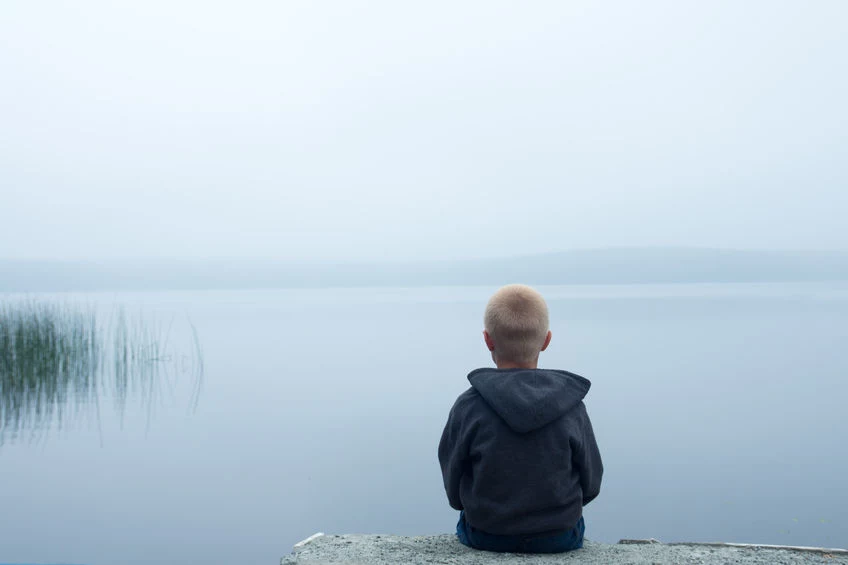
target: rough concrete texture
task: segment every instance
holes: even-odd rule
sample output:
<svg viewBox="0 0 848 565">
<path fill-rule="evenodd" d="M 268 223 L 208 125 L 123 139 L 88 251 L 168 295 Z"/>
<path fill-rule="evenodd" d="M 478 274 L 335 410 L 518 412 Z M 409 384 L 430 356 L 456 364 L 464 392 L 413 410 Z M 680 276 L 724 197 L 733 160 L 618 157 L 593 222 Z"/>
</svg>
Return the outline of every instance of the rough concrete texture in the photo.
<svg viewBox="0 0 848 565">
<path fill-rule="evenodd" d="M 357 565 L 394 565 L 405 564 L 428 565 L 434 564 L 489 565 L 515 563 L 526 565 L 583 564 L 738 564 L 744 565 L 767 564 L 848 564 L 848 551 L 778 549 L 756 546 L 733 547 L 716 544 L 664 544 L 657 542 L 606 544 L 585 541 L 583 549 L 563 554 L 545 555 L 507 554 L 492 553 L 470 549 L 459 543 L 454 535 L 435 536 L 339 535 L 319 536 L 296 546 L 294 552 L 281 560 L 281 565 L 303 564 L 308 565 L 352 564 Z"/>
</svg>

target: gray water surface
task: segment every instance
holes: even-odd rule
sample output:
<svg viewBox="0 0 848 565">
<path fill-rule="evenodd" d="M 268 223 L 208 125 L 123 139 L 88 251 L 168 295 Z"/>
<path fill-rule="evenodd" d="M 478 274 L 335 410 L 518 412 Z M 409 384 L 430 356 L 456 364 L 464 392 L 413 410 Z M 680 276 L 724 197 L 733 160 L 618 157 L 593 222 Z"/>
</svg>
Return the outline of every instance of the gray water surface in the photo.
<svg viewBox="0 0 848 565">
<path fill-rule="evenodd" d="M 203 343 L 205 377 L 196 411 L 188 409 L 188 395 L 179 386 L 158 400 L 152 413 L 142 406 L 127 409 L 122 426 L 115 413 L 102 410 L 99 426 L 84 418 L 75 426 L 51 430 L 37 442 L 20 440 L 0 446 L 0 562 L 67 562 L 97 564 L 274 564 L 297 541 L 315 532 L 430 534 L 453 531 L 457 514 L 447 506 L 436 456 L 439 437 L 452 401 L 468 386 L 465 376 L 472 369 L 491 364 L 481 338 L 483 308 L 494 287 L 437 287 L 44 295 L 38 298 L 124 304 L 162 318 L 189 316 Z M 586 401 L 607 469 L 600 497 L 586 509 L 587 537 L 609 543 L 624 537 L 848 547 L 848 421 L 843 410 L 848 388 L 848 284 L 749 285 L 708 285 L 539 287 L 549 300 L 554 340 L 539 364 L 578 372 L 594 382 Z"/>
</svg>

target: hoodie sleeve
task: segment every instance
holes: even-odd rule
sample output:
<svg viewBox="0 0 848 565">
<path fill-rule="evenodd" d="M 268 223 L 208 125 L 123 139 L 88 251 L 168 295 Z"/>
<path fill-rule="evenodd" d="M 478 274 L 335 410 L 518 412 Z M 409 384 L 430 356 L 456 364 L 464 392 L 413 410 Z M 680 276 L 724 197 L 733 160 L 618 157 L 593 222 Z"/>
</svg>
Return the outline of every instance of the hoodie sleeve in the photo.
<svg viewBox="0 0 848 565">
<path fill-rule="evenodd" d="M 463 473 L 469 459 L 469 440 L 463 429 L 460 404 L 460 398 L 451 410 L 439 444 L 438 454 L 442 472 L 444 484 L 450 506 L 457 510 L 464 510 L 460 497 L 460 484 Z"/>
<path fill-rule="evenodd" d="M 603 472 L 603 466 L 599 449 L 596 442 L 591 422 L 585 408 L 585 405 L 581 402 L 579 407 L 580 413 L 578 420 L 579 424 L 579 430 L 577 440 L 573 448 L 573 463 L 579 475 L 583 494 L 583 506 L 587 505 L 599 495 Z"/>
</svg>

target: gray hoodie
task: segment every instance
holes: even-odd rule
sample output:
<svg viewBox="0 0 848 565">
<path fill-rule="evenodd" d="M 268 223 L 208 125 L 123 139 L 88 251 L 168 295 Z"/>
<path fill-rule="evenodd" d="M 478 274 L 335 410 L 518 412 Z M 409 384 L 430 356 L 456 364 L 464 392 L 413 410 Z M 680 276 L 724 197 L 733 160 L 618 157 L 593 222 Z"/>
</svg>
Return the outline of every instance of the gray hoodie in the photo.
<svg viewBox="0 0 848 565">
<path fill-rule="evenodd" d="M 467 375 L 472 387 L 458 397 L 451 411 L 439 445 L 439 456 L 444 482 L 450 505 L 457 510 L 464 510 L 467 522 L 475 528 L 491 534 L 506 535 L 536 534 L 566 530 L 574 527 L 582 514 L 582 508 L 599 494 L 603 467 L 591 424 L 583 400 L 591 385 L 587 379 L 566 371 L 539 369 L 478 369 Z"/>
</svg>

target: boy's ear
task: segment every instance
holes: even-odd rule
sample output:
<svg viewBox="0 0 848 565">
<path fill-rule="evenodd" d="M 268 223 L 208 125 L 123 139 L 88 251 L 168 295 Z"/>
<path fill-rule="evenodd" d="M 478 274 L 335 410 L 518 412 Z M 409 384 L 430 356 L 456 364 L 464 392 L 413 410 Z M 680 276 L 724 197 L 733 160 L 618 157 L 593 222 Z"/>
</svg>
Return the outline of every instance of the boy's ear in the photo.
<svg viewBox="0 0 848 565">
<path fill-rule="evenodd" d="M 494 351 L 495 347 L 495 345 L 491 337 L 485 329 L 483 332 L 484 340 L 489 351 Z"/>
<path fill-rule="evenodd" d="M 541 351 L 545 351 L 547 347 L 548 347 L 551 341 L 552 337 L 552 332 L 549 330 L 547 333 L 545 340 L 541 349 Z"/>
</svg>

